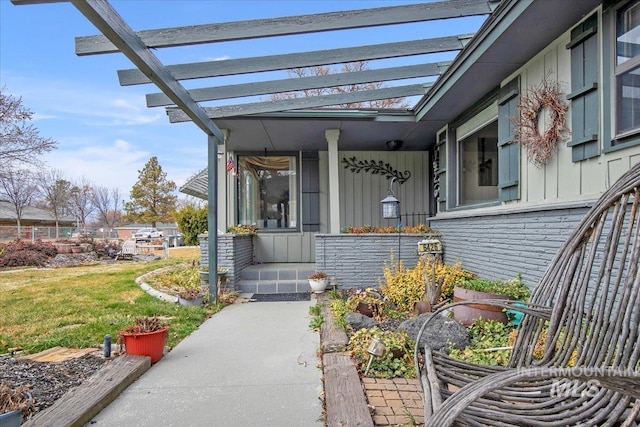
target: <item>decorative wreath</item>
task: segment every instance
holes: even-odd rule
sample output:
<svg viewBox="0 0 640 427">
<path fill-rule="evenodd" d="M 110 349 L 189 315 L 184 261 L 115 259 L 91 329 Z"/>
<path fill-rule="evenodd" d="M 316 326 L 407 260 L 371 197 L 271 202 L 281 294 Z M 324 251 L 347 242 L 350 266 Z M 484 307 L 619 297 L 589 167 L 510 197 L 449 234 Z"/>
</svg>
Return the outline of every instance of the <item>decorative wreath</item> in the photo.
<svg viewBox="0 0 640 427">
<path fill-rule="evenodd" d="M 526 150 L 529 161 L 540 168 L 547 163 L 557 149 L 558 142 L 565 139 L 569 135 L 569 130 L 566 124 L 566 115 L 568 106 L 560 90 L 560 86 L 558 82 L 548 80 L 548 73 L 539 86 L 526 89 L 521 93 L 518 105 L 518 113 L 513 121 L 516 126 L 516 134 L 515 141 L 520 142 Z M 541 135 L 539 129 L 540 117 L 545 108 L 548 112 L 549 121 Z"/>
</svg>

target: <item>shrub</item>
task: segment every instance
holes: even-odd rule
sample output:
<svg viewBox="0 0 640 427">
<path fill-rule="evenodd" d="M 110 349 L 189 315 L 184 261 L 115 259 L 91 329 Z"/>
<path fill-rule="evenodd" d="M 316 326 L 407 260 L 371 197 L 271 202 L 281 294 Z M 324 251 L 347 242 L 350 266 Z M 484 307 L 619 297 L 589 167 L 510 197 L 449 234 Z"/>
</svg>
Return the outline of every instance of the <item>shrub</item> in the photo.
<svg viewBox="0 0 640 427">
<path fill-rule="evenodd" d="M 381 292 L 387 300 L 394 304 L 399 311 L 408 312 L 412 311 L 415 303 L 425 298 L 425 288 L 423 275 L 425 271 L 425 262 L 423 256 L 413 268 L 406 269 L 402 261 L 395 263 L 393 256 L 390 263 L 385 263 L 383 271 L 384 282 L 380 287 Z"/>
<path fill-rule="evenodd" d="M 470 279 L 466 279 L 459 282 L 458 285 L 463 288 L 475 291 L 491 293 L 492 294 L 503 295 L 521 300 L 528 298 L 530 290 L 527 286 L 522 283 L 520 274 L 516 278 L 505 281 L 499 279 L 493 280 L 478 278 Z"/>
<path fill-rule="evenodd" d="M 426 288 L 425 274 L 435 274 L 436 282 L 441 284 L 440 302 L 452 298 L 454 285 L 463 279 L 474 277 L 472 273 L 462 269 L 459 261 L 452 266 L 445 264 L 430 257 L 421 257 L 413 268 L 407 269 L 401 261 L 396 263 L 392 257 L 389 263 L 385 264 L 383 271 L 384 282 L 380 289 L 385 298 L 395 305 L 399 311 L 406 313 L 412 311 L 416 302 L 425 300 Z"/>
<path fill-rule="evenodd" d="M 376 338 L 383 342 L 386 348 L 385 353 L 380 357 L 374 357 L 367 375 L 371 377 L 382 378 L 416 378 L 413 356 L 414 350 L 414 342 L 409 336 L 406 331 L 383 331 L 376 327 L 369 329 L 361 329 L 352 335 L 348 346 L 351 356 L 359 370 L 360 370 L 363 374 L 369 361 L 370 355 L 367 350 L 372 338 Z"/>
<path fill-rule="evenodd" d="M 330 308 L 336 324 L 346 330 L 347 325 L 345 319 L 346 314 L 351 311 L 347 306 L 347 302 L 343 299 L 337 298 L 333 298 L 335 299 L 331 299 Z"/>
<path fill-rule="evenodd" d="M 257 232 L 257 227 L 252 225 L 245 224 L 241 225 L 237 225 L 228 226 L 227 233 L 242 235 L 255 235 Z"/>
<path fill-rule="evenodd" d="M 399 233 L 397 232 L 412 234 L 440 234 L 439 232 L 430 228 L 423 224 L 419 224 L 414 226 L 406 226 L 402 227 L 398 231 L 398 227 L 392 226 L 373 226 L 369 225 L 357 226 L 346 226 L 340 231 L 345 234 L 364 234 L 371 233 L 386 234 Z"/>
<path fill-rule="evenodd" d="M 207 205 L 199 208 L 189 204 L 175 212 L 175 218 L 180 230 L 183 234 L 184 241 L 186 245 L 198 245 L 198 235 L 207 232 L 208 226 Z"/>
<path fill-rule="evenodd" d="M 505 366 L 508 361 L 510 354 L 510 350 L 504 348 L 512 345 L 515 334 L 515 330 L 512 326 L 506 325 L 500 322 L 491 320 L 477 320 L 469 329 L 471 341 L 470 345 L 466 348 L 462 350 L 454 348 L 450 349 L 450 356 L 454 358 L 476 364 L 497 366 Z"/>
<path fill-rule="evenodd" d="M 463 280 L 475 278 L 474 274 L 463 269 L 460 261 L 456 261 L 452 266 L 441 262 L 435 261 L 430 257 L 426 257 L 425 264 L 425 271 L 431 271 L 432 267 L 435 271 L 436 280 L 441 282 L 441 292 L 440 301 L 445 301 L 453 297 L 453 291 L 456 284 Z"/>
<path fill-rule="evenodd" d="M 11 242 L 0 245 L 0 267 L 10 267 L 33 266 L 40 267 L 45 266 L 49 259 L 53 257 L 57 254 L 57 250 L 53 244 L 39 240 L 32 242 L 20 240 L 16 240 Z"/>
</svg>

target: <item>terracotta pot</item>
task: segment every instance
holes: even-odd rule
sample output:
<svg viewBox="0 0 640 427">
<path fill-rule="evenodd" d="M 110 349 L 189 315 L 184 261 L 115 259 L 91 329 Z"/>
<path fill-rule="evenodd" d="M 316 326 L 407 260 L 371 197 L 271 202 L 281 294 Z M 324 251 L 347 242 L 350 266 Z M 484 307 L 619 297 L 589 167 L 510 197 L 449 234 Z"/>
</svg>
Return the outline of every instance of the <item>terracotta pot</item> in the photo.
<svg viewBox="0 0 640 427">
<path fill-rule="evenodd" d="M 75 254 L 80 253 L 82 252 L 82 248 L 79 246 L 72 246 L 71 248 L 71 252 Z"/>
<path fill-rule="evenodd" d="M 432 307 L 429 301 L 419 301 L 415 303 L 414 307 L 414 311 L 418 314 L 429 313 L 432 311 Z"/>
<path fill-rule="evenodd" d="M 127 334 L 123 334 L 123 338 L 125 347 L 125 353 L 132 355 L 141 355 L 151 357 L 151 363 L 154 364 L 162 358 L 166 341 L 168 334 L 168 327 L 161 330 L 147 333 Z"/>
<path fill-rule="evenodd" d="M 471 304 L 469 305 L 462 305 L 453 307 L 454 318 L 462 324 L 466 326 L 470 325 L 476 320 L 480 318 L 487 320 L 495 320 L 506 324 L 508 320 L 503 308 L 481 304 Z M 504 299 L 513 300 L 513 298 L 508 296 L 477 291 L 461 288 L 456 286 L 454 289 L 454 302 L 481 300 L 484 299 Z"/>
<path fill-rule="evenodd" d="M 358 304 L 356 308 L 356 311 L 361 314 L 369 317 L 373 317 L 373 310 L 369 303 L 363 302 L 358 302 Z"/>
</svg>

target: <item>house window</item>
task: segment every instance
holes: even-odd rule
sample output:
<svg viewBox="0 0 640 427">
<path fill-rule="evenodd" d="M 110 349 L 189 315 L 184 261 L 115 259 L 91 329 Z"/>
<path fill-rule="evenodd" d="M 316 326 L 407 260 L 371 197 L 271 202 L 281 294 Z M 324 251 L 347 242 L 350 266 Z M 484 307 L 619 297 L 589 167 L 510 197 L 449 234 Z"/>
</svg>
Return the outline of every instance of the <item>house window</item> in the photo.
<svg viewBox="0 0 640 427">
<path fill-rule="evenodd" d="M 286 155 L 262 156 L 247 156 L 238 156 L 238 172 L 239 176 L 238 185 L 238 211 L 239 223 L 254 225 L 260 229 L 279 230 L 285 230 L 298 229 L 298 184 L 297 157 Z"/>
<path fill-rule="evenodd" d="M 498 121 L 493 122 L 479 130 L 459 141 L 459 157 L 460 161 L 459 170 L 459 205 L 469 205 L 498 200 Z"/>
<path fill-rule="evenodd" d="M 615 46 L 616 60 L 615 65 L 616 127 L 616 133 L 620 135 L 640 130 L 640 2 L 635 1 L 618 10 L 616 18 L 616 41 Z"/>
</svg>

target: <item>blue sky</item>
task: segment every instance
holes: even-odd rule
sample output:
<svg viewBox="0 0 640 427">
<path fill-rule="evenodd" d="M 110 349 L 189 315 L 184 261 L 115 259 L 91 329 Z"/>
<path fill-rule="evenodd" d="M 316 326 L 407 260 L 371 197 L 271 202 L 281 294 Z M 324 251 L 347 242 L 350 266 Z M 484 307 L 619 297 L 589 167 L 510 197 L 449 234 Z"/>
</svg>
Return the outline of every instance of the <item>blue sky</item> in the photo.
<svg viewBox="0 0 640 427">
<path fill-rule="evenodd" d="M 75 56 L 75 37 L 99 34 L 93 25 L 69 3 L 15 6 L 8 0 L 0 0 L 0 86 L 4 86 L 9 94 L 22 97 L 24 105 L 36 113 L 34 122 L 42 136 L 54 138 L 59 144 L 57 149 L 46 155 L 44 159 L 49 167 L 63 170 L 70 180 L 85 177 L 98 186 L 118 187 L 126 200 L 139 172 L 151 156 L 156 156 L 169 178 L 180 185 L 195 172 L 206 167 L 206 135 L 192 123 L 170 124 L 163 108 L 146 108 L 144 95 L 158 91 L 154 85 L 119 87 L 116 70 L 134 68 L 121 53 L 83 57 Z M 275 17 L 415 3 L 420 1 L 392 1 L 296 0 L 218 1 L 204 0 L 114 0 L 110 3 L 134 30 Z M 474 17 L 435 23 L 410 24 L 397 31 L 392 27 L 304 36 L 286 37 L 157 50 L 156 54 L 166 64 L 257 56 L 405 40 L 432 37 L 475 32 L 484 17 Z M 217 79 L 212 85 L 246 82 L 248 77 L 236 76 Z M 265 74 L 254 79 L 286 78 L 286 71 Z M 430 56 L 430 62 L 451 59 L 451 54 Z M 209 86 L 201 82 L 185 82 L 186 88 Z"/>
</svg>

